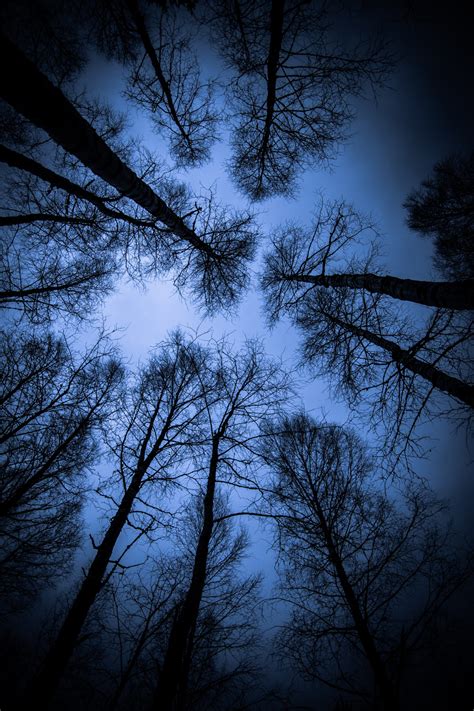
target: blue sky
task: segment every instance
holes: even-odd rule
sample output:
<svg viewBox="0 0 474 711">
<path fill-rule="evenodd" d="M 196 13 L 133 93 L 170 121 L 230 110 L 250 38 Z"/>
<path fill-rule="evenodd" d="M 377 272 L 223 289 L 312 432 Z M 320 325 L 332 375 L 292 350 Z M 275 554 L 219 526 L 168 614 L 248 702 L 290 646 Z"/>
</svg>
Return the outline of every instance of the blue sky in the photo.
<svg viewBox="0 0 474 711">
<path fill-rule="evenodd" d="M 381 246 L 388 272 L 397 276 L 428 279 L 436 276 L 431 264 L 432 246 L 407 228 L 402 204 L 408 192 L 428 176 L 435 162 L 453 152 L 470 150 L 472 142 L 472 101 L 467 86 L 472 68 L 468 63 L 468 30 L 452 33 L 456 22 L 438 16 L 436 21 L 425 23 L 396 20 L 388 13 L 387 29 L 400 59 L 384 90 L 378 91 L 376 103 L 371 96 L 355 103 L 357 117 L 351 127 L 352 137 L 342 146 L 330 170 L 307 169 L 301 177 L 300 188 L 294 200 L 275 198 L 254 206 L 263 231 L 267 234 L 287 219 L 309 221 L 316 192 L 322 190 L 329 199 L 343 197 L 361 211 L 372 215 L 383 237 Z M 205 320 L 163 280 L 141 289 L 125 282 L 107 301 L 103 309 L 109 326 L 126 328 L 119 339 L 125 354 L 133 364 L 145 360 L 149 348 L 164 338 L 168 331 L 178 326 L 205 331 L 212 329 L 215 336 L 230 333 L 237 344 L 246 336 L 263 338 L 268 352 L 293 365 L 298 341 L 297 333 L 284 321 L 271 332 L 266 330 L 260 294 L 254 290 L 247 292 L 235 317 L 221 316 Z M 425 474 L 441 496 L 450 498 L 457 525 L 467 531 L 472 524 L 471 504 L 474 493 L 471 460 L 464 432 L 455 433 L 451 424 L 440 420 L 432 425 L 433 444 L 430 458 L 419 463 L 419 472 Z M 195 187 L 215 185 L 218 200 L 236 206 L 246 204 L 226 175 L 225 164 L 230 155 L 224 133 L 223 141 L 215 146 L 211 163 L 203 168 L 180 175 Z M 83 81 L 90 92 L 95 92 L 123 107 L 122 101 L 117 101 L 122 70 L 95 56 L 87 68 Z M 344 406 L 330 400 L 325 382 L 307 378 L 301 392 L 306 408 L 318 412 L 323 408 L 328 418 L 343 421 L 348 414 Z M 166 156 L 166 143 L 153 133 L 144 119 L 131 109 L 132 132 L 142 136 L 148 145 Z M 268 537 L 251 524 L 252 535 L 258 540 L 255 550 L 258 555 L 251 568 L 273 570 L 273 559 L 266 555 Z M 213 53 L 204 47 L 208 70 L 212 69 Z"/>
</svg>

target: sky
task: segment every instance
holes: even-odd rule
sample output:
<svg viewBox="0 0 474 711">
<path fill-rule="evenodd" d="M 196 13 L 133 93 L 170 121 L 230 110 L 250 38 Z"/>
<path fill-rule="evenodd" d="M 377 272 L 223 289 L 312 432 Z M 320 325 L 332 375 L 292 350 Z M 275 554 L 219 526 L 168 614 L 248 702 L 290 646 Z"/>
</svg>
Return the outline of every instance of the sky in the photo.
<svg viewBox="0 0 474 711">
<path fill-rule="evenodd" d="M 467 90 L 474 67 L 467 16 L 459 16 L 459 9 L 446 16 L 426 3 L 389 4 L 364 2 L 366 28 L 373 31 L 381 27 L 397 60 L 385 88 L 354 103 L 356 117 L 350 128 L 351 136 L 339 149 L 337 156 L 328 169 L 307 169 L 301 176 L 299 189 L 294 199 L 274 198 L 253 206 L 264 235 L 271 235 L 273 230 L 287 220 L 309 221 L 317 193 L 321 191 L 330 199 L 344 198 L 362 212 L 371 215 L 381 235 L 380 245 L 387 272 L 399 277 L 429 279 L 437 277 L 432 265 L 432 244 L 408 229 L 402 204 L 408 193 L 429 175 L 435 163 L 451 153 L 467 151 L 473 143 L 473 94 Z M 107 324 L 124 329 L 119 341 L 132 363 L 145 359 L 149 349 L 177 325 L 206 333 L 211 328 L 216 336 L 228 333 L 237 344 L 245 337 L 258 337 L 264 339 L 266 350 L 291 366 L 294 362 L 299 337 L 287 322 L 280 323 L 270 332 L 266 327 L 262 298 L 257 287 L 258 259 L 253 266 L 254 285 L 244 297 L 236 314 L 205 318 L 165 280 L 147 284 L 144 290 L 123 282 L 103 306 Z M 462 518 L 470 518 L 466 503 L 474 490 L 469 472 L 470 460 L 462 433 L 456 436 L 448 422 L 434 424 L 433 435 L 440 441 L 433 445 L 436 458 L 420 465 L 440 489 L 441 496 L 450 495 Z M 226 174 L 225 166 L 230 154 L 225 135 L 214 147 L 211 161 L 201 168 L 183 171 L 179 176 L 196 188 L 214 186 L 219 200 L 234 206 L 247 205 Z M 120 96 L 122 69 L 101 57 L 93 54 L 82 80 L 88 91 L 110 100 L 119 108 L 126 107 Z M 308 410 L 324 409 L 330 419 L 344 421 L 347 409 L 329 396 L 326 383 L 307 378 L 301 394 Z M 166 158 L 166 142 L 152 131 L 143 115 L 128 107 L 132 134 L 141 136 L 148 145 Z M 222 64 L 205 40 L 201 40 L 201 57 L 204 73 L 222 72 Z"/>
<path fill-rule="evenodd" d="M 474 76 L 468 23 L 453 12 L 447 17 L 438 13 L 427 3 L 410 3 L 412 10 L 405 13 L 394 3 L 391 7 L 368 1 L 365 5 L 367 27 L 382 25 L 398 58 L 396 65 L 384 89 L 354 103 L 356 117 L 351 126 L 351 137 L 339 150 L 329 169 L 307 169 L 301 176 L 299 189 L 294 199 L 274 198 L 254 206 L 264 233 L 270 235 L 275 228 L 287 220 L 309 221 L 316 194 L 322 190 L 327 198 L 343 198 L 374 219 L 382 236 L 381 247 L 387 272 L 400 277 L 426 279 L 437 278 L 431 261 L 432 245 L 408 229 L 402 204 L 408 193 L 429 175 L 435 163 L 451 153 L 467 151 L 472 145 L 473 99 L 468 89 L 470 77 Z M 125 282 L 107 301 L 104 308 L 108 323 L 126 329 L 119 340 L 132 363 L 145 360 L 148 349 L 177 326 L 207 332 L 210 328 L 215 335 L 230 334 L 237 344 L 245 337 L 262 337 L 267 351 L 293 366 L 299 338 L 288 322 L 279 323 L 270 333 L 266 327 L 261 296 L 255 288 L 247 292 L 235 316 L 221 315 L 206 319 L 162 280 L 141 290 Z M 472 504 L 474 493 L 472 470 L 472 450 L 467 447 L 465 432 L 455 432 L 452 425 L 440 420 L 429 429 L 433 439 L 429 458 L 418 463 L 418 471 L 427 477 L 439 496 L 449 498 L 456 523 L 463 531 L 472 530 Z M 246 203 L 226 174 L 225 165 L 230 155 L 225 134 L 222 141 L 215 146 L 209 165 L 182 174 L 194 187 L 215 185 L 218 198 L 224 203 L 238 206 Z M 331 399 L 325 382 L 307 376 L 300 392 L 306 408 L 316 414 L 323 410 L 328 418 L 342 423 L 347 417 L 347 408 Z M 121 70 L 95 55 L 91 60 L 84 80 L 89 89 L 117 101 Z M 254 522 L 246 521 L 254 541 L 253 556 L 248 567 L 266 572 L 266 590 L 270 592 L 274 577 L 274 560 L 269 551 L 271 536 Z M 142 135 L 147 144 L 166 155 L 166 144 L 151 131 L 144 118 L 132 110 L 132 131 Z M 201 49 L 205 71 L 220 70 L 217 58 L 204 42 Z M 279 614 L 268 619 L 269 626 L 278 622 Z M 258 270 L 258 259 L 253 268 L 256 277 Z"/>
<path fill-rule="evenodd" d="M 371 214 L 382 235 L 382 249 L 387 272 L 400 277 L 428 279 L 436 276 L 431 264 L 432 246 L 407 228 L 402 204 L 409 191 L 428 176 L 436 162 L 453 152 L 469 150 L 472 146 L 473 100 L 469 85 L 474 75 L 474 63 L 469 51 L 470 34 L 467 16 L 460 16 L 450 7 L 448 17 L 435 12 L 428 3 L 394 3 L 390 6 L 370 0 L 359 4 L 365 9 L 367 26 L 376 27 L 381 21 L 399 59 L 385 89 L 354 103 L 356 117 L 351 126 L 351 137 L 340 149 L 330 169 L 307 169 L 301 176 L 299 189 L 294 199 L 274 198 L 254 206 L 263 233 L 267 235 L 287 220 L 309 221 L 316 195 L 321 189 L 328 198 L 344 198 L 364 213 Z M 253 265 L 254 287 L 245 296 L 236 314 L 204 318 L 164 280 L 139 288 L 123 281 L 103 305 L 103 314 L 109 327 L 120 329 L 119 343 L 131 366 L 145 361 L 150 348 L 165 338 L 167 333 L 178 326 L 206 333 L 211 329 L 216 337 L 228 333 L 238 345 L 246 336 L 263 338 L 267 352 L 292 367 L 297 353 L 298 335 L 287 322 L 280 323 L 271 332 L 266 328 L 262 299 L 255 287 L 259 260 Z M 450 499 L 457 524 L 467 532 L 472 524 L 472 506 L 474 487 L 470 452 L 463 432 L 454 432 L 450 424 L 441 421 L 433 424 L 433 443 L 430 459 L 419 463 L 419 472 L 426 474 L 439 494 Z M 183 172 L 180 176 L 195 187 L 215 185 L 219 201 L 236 206 L 247 204 L 226 175 L 225 164 L 229 157 L 226 135 L 214 148 L 211 162 L 202 168 Z M 81 80 L 90 95 L 96 93 L 120 108 L 125 106 L 120 95 L 122 69 L 98 55 L 92 55 Z M 302 374 L 301 396 L 307 409 L 316 413 L 323 410 L 329 420 L 345 421 L 348 410 L 329 395 L 326 383 Z M 271 582 L 274 562 L 268 551 L 270 537 L 254 524 L 248 523 L 256 544 L 256 557 L 250 566 L 268 573 L 267 585 Z M 131 133 L 142 136 L 147 145 L 166 156 L 166 145 L 135 110 L 127 109 L 131 117 Z M 220 67 L 217 60 L 205 42 L 201 49 L 208 72 Z"/>
</svg>

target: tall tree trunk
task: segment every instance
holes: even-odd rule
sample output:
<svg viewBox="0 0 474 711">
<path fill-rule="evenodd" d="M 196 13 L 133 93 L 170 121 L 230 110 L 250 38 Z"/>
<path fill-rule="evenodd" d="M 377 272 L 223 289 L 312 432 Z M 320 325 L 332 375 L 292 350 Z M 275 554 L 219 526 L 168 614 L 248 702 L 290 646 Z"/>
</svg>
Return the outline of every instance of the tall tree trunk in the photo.
<svg viewBox="0 0 474 711">
<path fill-rule="evenodd" d="M 203 521 L 195 554 L 191 582 L 183 602 L 174 620 L 170 633 L 168 645 L 152 707 L 153 711 L 181 711 L 184 703 L 194 636 L 203 592 L 206 580 L 206 573 L 210 542 L 214 523 L 214 501 L 218 460 L 219 435 L 214 435 L 206 491 L 203 506 Z"/>
<path fill-rule="evenodd" d="M 474 309 L 474 280 L 468 280 L 452 282 L 439 282 L 404 279 L 391 276 L 381 276 L 370 273 L 358 274 L 304 275 L 292 274 L 284 277 L 285 280 L 311 284 L 327 288 L 347 287 L 353 289 L 363 289 L 370 292 L 384 294 L 400 300 L 409 301 L 429 306 L 463 310 Z"/>
<path fill-rule="evenodd" d="M 77 218 L 72 216 L 43 213 L 31 213 L 29 214 L 5 215 L 0 217 L 0 227 L 7 226 L 14 226 L 26 224 L 31 224 L 37 222 L 51 222 L 63 224 L 72 224 L 94 226 L 94 221 L 87 218 Z"/>
<path fill-rule="evenodd" d="M 317 515 L 325 541 L 330 561 L 333 566 L 342 589 L 344 597 L 355 625 L 357 633 L 367 659 L 372 669 L 376 684 L 382 696 L 384 711 L 396 711 L 399 707 L 394 688 L 388 676 L 385 665 L 378 651 L 366 619 L 361 609 L 355 592 L 350 582 L 343 563 L 333 539 L 330 529 L 313 488 L 314 503 Z"/>
<path fill-rule="evenodd" d="M 77 643 L 82 627 L 93 604 L 102 587 L 105 574 L 118 538 L 126 523 L 135 499 L 139 492 L 145 475 L 149 467 L 159 452 L 172 420 L 172 412 L 169 412 L 165 422 L 148 455 L 145 453 L 151 437 L 160 404 L 159 401 L 150 420 L 142 442 L 134 474 L 111 521 L 92 563 L 69 610 L 61 628 L 45 659 L 42 667 L 27 691 L 25 708 L 38 708 L 42 711 L 47 708 L 57 689 L 64 671 Z"/>
<path fill-rule="evenodd" d="M 399 364 L 428 381 L 436 388 L 471 407 L 474 408 L 474 386 L 466 383 L 457 378 L 446 373 L 438 368 L 415 357 L 407 350 L 402 348 L 397 344 L 370 331 L 338 318 L 324 311 L 326 318 L 347 331 L 377 346 L 390 354 L 393 361 Z"/>
<path fill-rule="evenodd" d="M 8 71 L 2 72 L 0 82 L 2 97 L 16 110 L 37 126 L 41 128 L 59 145 L 68 152 L 76 156 L 84 165 L 123 195 L 130 199 L 163 223 L 177 236 L 185 240 L 197 249 L 215 257 L 212 248 L 199 237 L 149 186 L 114 153 L 92 127 L 80 114 L 62 92 L 49 81 L 21 51 L 8 38 L 0 35 L 0 58 L 2 67 L 8 67 Z"/>
<path fill-rule="evenodd" d="M 269 141 L 271 128 L 273 121 L 276 98 L 276 92 L 277 76 L 282 39 L 284 12 L 284 0 L 272 0 L 270 16 L 270 31 L 271 29 L 269 52 L 267 60 L 267 90 L 266 113 L 262 139 L 259 151 L 260 170 L 259 179 L 259 187 L 261 187 Z"/>
<path fill-rule="evenodd" d="M 98 547 L 93 561 L 70 608 L 58 634 L 45 659 L 41 669 L 27 691 L 25 702 L 25 708 L 38 709 L 42 711 L 48 707 L 58 687 L 62 676 L 71 657 L 78 640 L 82 627 L 93 604 L 103 585 L 103 579 L 117 541 L 130 513 L 134 500 L 138 493 L 146 469 L 143 465 L 135 471 L 134 476 L 121 501 L 117 511 L 110 523 L 107 531 L 101 543 Z"/>
</svg>

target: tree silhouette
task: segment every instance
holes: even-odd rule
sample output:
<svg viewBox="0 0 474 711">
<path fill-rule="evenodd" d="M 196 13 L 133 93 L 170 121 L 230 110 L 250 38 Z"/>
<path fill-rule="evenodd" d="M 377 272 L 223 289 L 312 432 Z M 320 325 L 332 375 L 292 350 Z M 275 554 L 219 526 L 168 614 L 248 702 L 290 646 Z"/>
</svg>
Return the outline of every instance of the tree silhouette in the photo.
<svg viewBox="0 0 474 711">
<path fill-rule="evenodd" d="M 474 280 L 460 280 L 448 282 L 425 281 L 400 278 L 371 271 L 376 266 L 374 250 L 375 242 L 365 258 L 357 255 L 365 235 L 372 233 L 376 236 L 373 225 L 344 201 L 325 202 L 321 199 L 311 229 L 306 229 L 294 224 L 280 229 L 272 239 L 272 250 L 267 252 L 262 280 L 262 286 L 267 295 L 271 310 L 276 316 L 286 303 L 294 302 L 304 293 L 309 293 L 312 288 L 336 289 L 341 288 L 361 290 L 376 294 L 383 294 L 396 299 L 429 306 L 472 311 L 474 307 Z M 346 257 L 345 253 L 352 247 L 352 256 Z"/>
<path fill-rule="evenodd" d="M 79 540 L 78 530 L 85 476 L 97 457 L 97 432 L 110 414 L 113 398 L 122 377 L 121 367 L 107 339 L 101 339 L 80 357 L 72 353 L 64 337 L 56 337 L 45 331 L 35 335 L 2 331 L 2 375 L 0 443 L 3 461 L 0 502 L 0 526 L 3 543 L 0 560 L 2 604 L 23 607 L 46 583 L 50 583 L 69 562 Z"/>
<path fill-rule="evenodd" d="M 248 275 L 245 265 L 253 254 L 257 232 L 248 213 L 239 213 L 221 209 L 210 198 L 201 205 L 187 201 L 187 212 L 180 216 L 141 178 L 107 144 L 92 126 L 58 88 L 53 85 L 7 37 L 2 37 L 2 60 L 14 69 L 15 81 L 11 80 L 12 73 L 2 84 L 2 97 L 16 110 L 38 127 L 46 131 L 53 140 L 67 152 L 77 157 L 82 164 L 166 227 L 178 241 L 172 255 L 180 264 L 179 285 L 190 283 L 195 289 L 196 298 L 208 309 L 232 305 L 248 282 Z"/>
<path fill-rule="evenodd" d="M 219 525 L 215 522 L 216 493 L 226 484 L 230 486 L 243 478 L 254 457 L 252 446 L 256 425 L 260 419 L 276 411 L 287 396 L 286 378 L 277 365 L 266 358 L 258 344 L 249 342 L 242 352 L 233 354 L 225 344 L 218 346 L 215 355 L 214 372 L 211 376 L 212 388 L 206 402 L 209 430 L 209 439 L 206 444 L 206 449 L 200 456 L 206 467 L 205 481 L 203 485 L 202 512 L 189 587 L 173 622 L 154 700 L 153 709 L 184 708 L 187 690 L 192 651 L 195 640 L 195 632 L 203 594 L 209 573 L 208 562 L 213 537 L 219 536 Z"/>
<path fill-rule="evenodd" d="M 307 678 L 318 679 L 332 687 L 374 703 L 370 680 L 364 685 L 364 663 L 370 670 L 375 683 L 375 703 L 377 708 L 396 709 L 403 706 L 400 685 L 403 668 L 416 660 L 427 634 L 446 602 L 472 574 L 472 564 L 453 559 L 455 542 L 438 519 L 443 507 L 423 486 L 409 486 L 395 505 L 376 482 L 370 457 L 359 438 L 350 431 L 334 425 L 319 424 L 303 413 L 268 424 L 262 453 L 273 474 L 269 504 L 278 524 L 278 544 L 282 571 L 281 597 L 292 605 L 291 619 L 285 624 L 279 640 L 281 655 L 290 658 Z"/>
<path fill-rule="evenodd" d="M 86 21 L 94 23 L 94 33 L 101 48 L 105 49 L 108 55 L 116 57 L 128 67 L 129 73 L 126 91 L 126 97 L 149 114 L 155 129 L 169 139 L 170 152 L 180 166 L 198 166 L 209 158 L 211 145 L 216 140 L 218 117 L 213 101 L 214 88 L 212 82 L 201 80 L 197 58 L 191 48 L 191 30 L 188 25 L 186 13 L 174 8 L 160 9 L 155 5 L 140 3 L 136 0 L 117 0 L 111 3 L 94 3 L 89 7 Z"/>
<path fill-rule="evenodd" d="M 295 324 L 303 337 L 300 359 L 318 373 L 326 375 L 351 404 L 359 404 L 368 411 L 373 425 L 378 428 L 383 421 L 386 431 L 384 438 L 386 451 L 415 452 L 417 448 L 415 429 L 420 417 L 430 418 L 430 397 L 434 391 L 445 392 L 455 402 L 467 407 L 467 417 L 474 403 L 469 351 L 472 335 L 472 320 L 469 314 L 459 315 L 454 311 L 434 310 L 426 324 L 401 310 L 393 308 L 394 300 L 401 300 L 457 306 L 462 314 L 472 302 L 472 282 L 441 283 L 406 280 L 378 275 L 374 269 L 376 243 L 362 248 L 360 236 L 373 230 L 372 226 L 350 207 L 342 203 L 321 203 L 312 231 L 303 230 L 293 224 L 283 228 L 273 239 L 272 250 L 267 253 L 261 283 L 265 294 L 270 324 L 284 314 Z M 348 257 L 343 256 L 348 247 L 353 248 Z"/>
<path fill-rule="evenodd" d="M 365 87 L 382 83 L 390 62 L 382 42 L 377 40 L 351 47 L 335 38 L 330 26 L 332 20 L 328 6 L 287 0 L 274 0 L 270 2 L 230 1 L 214 5 L 208 20 L 223 57 L 236 74 L 230 87 L 233 156 L 230 165 L 231 174 L 239 188 L 253 199 L 260 199 L 278 194 L 288 195 L 293 192 L 298 172 L 309 163 L 324 162 L 334 153 L 335 146 L 347 135 L 347 126 L 353 115 L 350 98 L 361 95 Z"/>
<path fill-rule="evenodd" d="M 431 237 L 434 242 L 434 262 L 439 271 L 451 279 L 474 279 L 474 153 L 468 156 L 452 155 L 434 166 L 433 175 L 422 182 L 420 188 L 413 190 L 406 199 L 404 206 L 408 213 L 407 220 L 409 227 L 424 236 Z"/>
<path fill-rule="evenodd" d="M 152 489 L 152 497 L 159 497 L 167 483 L 173 480 L 173 465 L 180 455 L 180 441 L 192 439 L 192 428 L 198 425 L 200 408 L 201 385 L 195 374 L 206 355 L 195 345 L 185 342 L 177 332 L 152 358 L 141 374 L 124 408 L 123 434 L 114 445 L 117 461 L 117 473 L 121 491 L 119 502 L 112 496 L 116 504 L 113 515 L 99 544 L 92 539 L 95 555 L 59 630 L 38 672 L 27 692 L 27 697 L 41 707 L 46 706 L 57 690 L 62 675 L 78 641 L 81 629 L 93 604 L 107 580 L 129 550 L 131 543 L 114 560 L 113 555 L 120 535 L 132 516 L 135 502 L 139 501 L 138 522 L 133 525 L 138 531 L 136 540 L 156 527 L 156 512 L 153 507 L 148 512 L 143 488 Z"/>
</svg>

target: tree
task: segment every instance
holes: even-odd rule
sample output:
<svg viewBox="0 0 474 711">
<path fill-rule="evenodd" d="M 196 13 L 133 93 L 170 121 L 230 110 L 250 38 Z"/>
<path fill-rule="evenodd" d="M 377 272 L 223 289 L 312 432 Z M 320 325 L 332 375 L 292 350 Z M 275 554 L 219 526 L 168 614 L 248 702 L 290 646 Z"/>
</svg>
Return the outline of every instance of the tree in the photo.
<svg viewBox="0 0 474 711">
<path fill-rule="evenodd" d="M 286 303 L 296 301 L 301 293 L 309 293 L 313 288 L 336 289 L 341 288 L 363 290 L 371 293 L 387 295 L 395 299 L 441 308 L 467 310 L 474 308 L 474 280 L 460 280 L 449 282 L 441 282 L 404 279 L 389 275 L 381 275 L 370 270 L 374 265 L 374 248 L 365 259 L 354 255 L 365 235 L 375 231 L 371 223 L 343 201 L 324 202 L 322 198 L 310 231 L 294 224 L 281 228 L 272 239 L 272 250 L 266 253 L 265 266 L 261 281 L 263 290 L 267 295 L 272 313 L 278 313 Z M 353 258 L 344 258 L 344 252 L 352 246 Z M 343 265 L 342 270 L 334 268 L 340 261 Z"/>
<path fill-rule="evenodd" d="M 306 678 L 320 680 L 332 687 L 374 703 L 376 708 L 395 709 L 404 706 L 401 691 L 402 672 L 406 666 L 417 661 L 428 631 L 449 599 L 472 574 L 472 564 L 455 558 L 455 541 L 439 519 L 444 506 L 436 501 L 423 485 L 410 485 L 392 502 L 377 483 L 370 456 L 360 440 L 353 432 L 335 425 L 317 423 L 303 413 L 266 424 L 262 454 L 274 477 L 268 495 L 269 509 L 278 524 L 279 557 L 282 575 L 280 596 L 291 605 L 292 613 L 279 638 L 282 657 L 291 659 Z M 375 682 L 375 700 L 368 678 L 364 689 L 364 664 Z"/>
<path fill-rule="evenodd" d="M 65 338 L 43 331 L 34 336 L 21 331 L 2 331 L 2 387 L 0 399 L 1 415 L 0 442 L 3 464 L 0 482 L 0 530 L 2 538 L 2 554 L 0 558 L 2 605 L 23 608 L 42 587 L 56 579 L 59 572 L 67 567 L 78 544 L 79 517 L 84 497 L 83 491 L 86 474 L 98 456 L 97 435 L 113 408 L 113 400 L 122 378 L 122 368 L 112 347 L 104 337 L 79 357 L 72 352 Z"/>
<path fill-rule="evenodd" d="M 132 102 L 149 113 L 155 129 L 169 139 L 170 152 L 180 166 L 198 166 L 209 158 L 211 145 L 217 138 L 218 115 L 213 102 L 214 82 L 201 80 L 198 61 L 191 47 L 195 27 L 190 28 L 186 11 L 174 8 L 160 8 L 156 5 L 140 3 L 136 0 L 115 0 L 114 2 L 94 3 L 88 9 L 86 21 L 94 23 L 93 32 L 100 48 L 105 50 L 108 56 L 116 57 L 126 65 L 129 71 L 126 95 Z"/>
<path fill-rule="evenodd" d="M 237 699 L 247 693 L 255 677 L 256 663 L 256 614 L 258 607 L 259 576 L 253 575 L 241 577 L 242 560 L 247 548 L 247 538 L 243 531 L 234 535 L 229 523 L 223 521 L 215 530 L 210 546 L 205 584 L 195 631 L 190 660 L 185 709 L 228 708 Z M 137 574 L 122 578 L 124 582 L 114 595 L 107 636 L 101 643 L 109 649 L 116 648 L 121 657 L 119 682 L 111 698 L 110 708 L 139 709 L 149 707 L 156 681 L 156 669 L 161 670 L 171 627 L 185 597 L 193 567 L 193 548 L 199 536 L 202 500 L 192 494 L 188 497 L 187 510 L 180 515 L 172 535 L 174 551 L 149 565 L 140 566 Z M 215 508 L 222 513 L 226 512 L 225 504 L 219 498 Z"/>
<path fill-rule="evenodd" d="M 135 386 L 124 404 L 122 436 L 117 438 L 113 446 L 116 456 L 120 500 L 116 501 L 117 494 L 111 496 L 115 509 L 99 544 L 92 539 L 95 554 L 56 636 L 36 676 L 27 692 L 27 699 L 32 700 L 41 708 L 46 706 L 57 690 L 63 673 L 77 643 L 81 630 L 90 610 L 104 585 L 133 544 L 129 544 L 121 554 L 113 557 L 119 537 L 127 524 L 131 525 L 135 504 L 138 503 L 134 530 L 139 530 L 134 541 L 160 524 L 156 519 L 157 509 L 152 500 L 158 501 L 158 511 L 163 490 L 173 479 L 173 466 L 181 456 L 180 443 L 192 441 L 194 428 L 199 426 L 202 393 L 200 382 L 196 375 L 205 359 L 205 353 L 195 344 L 186 342 L 177 332 L 159 350 L 139 376 Z M 150 494 L 150 508 L 147 507 L 146 489 Z"/>
<path fill-rule="evenodd" d="M 474 235 L 474 153 L 467 156 L 453 155 L 434 165 L 433 175 L 422 182 L 420 188 L 413 190 L 406 199 L 404 206 L 408 213 L 407 220 L 409 227 L 423 236 L 431 237 L 434 242 L 434 262 L 439 271 L 451 279 L 474 279 L 474 251 L 473 247 Z"/>
<path fill-rule="evenodd" d="M 179 285 L 190 284 L 196 288 L 196 296 L 207 309 L 229 305 L 235 301 L 249 280 L 245 265 L 253 254 L 256 237 L 256 230 L 248 213 L 234 213 L 223 210 L 212 201 L 190 205 L 189 197 L 185 202 L 189 208 L 181 217 L 133 170 L 107 144 L 92 126 L 58 88 L 53 85 L 7 37 L 2 37 L 2 61 L 12 66 L 12 74 L 2 82 L 2 96 L 12 107 L 39 128 L 43 129 L 64 150 L 79 159 L 82 164 L 115 189 L 122 197 L 127 198 L 164 225 L 177 241 L 171 257 L 179 260 Z M 183 194 L 181 189 L 180 195 L 183 204 Z M 10 79 L 15 73 L 15 81 Z"/>
<path fill-rule="evenodd" d="M 209 433 L 204 449 L 199 458 L 206 468 L 202 499 L 202 511 L 198 538 L 194 554 L 192 573 L 185 596 L 172 625 L 153 703 L 153 709 L 180 709 L 185 707 L 191 657 L 194 644 L 196 627 L 200 612 L 203 594 L 209 572 L 209 557 L 213 538 L 219 535 L 219 527 L 215 520 L 216 497 L 220 488 L 246 482 L 245 474 L 255 457 L 253 443 L 258 422 L 278 409 L 288 396 L 288 384 L 285 376 L 277 365 L 266 358 L 258 344 L 249 342 L 240 353 L 233 354 L 224 343 L 215 350 L 210 379 L 212 385 L 206 398 Z"/>
<path fill-rule="evenodd" d="M 350 47 L 336 39 L 330 28 L 331 18 L 328 6 L 287 0 L 253 2 L 246 0 L 230 1 L 215 5 L 208 20 L 221 52 L 229 67 L 236 73 L 230 88 L 233 155 L 230 165 L 231 173 L 238 187 L 253 199 L 260 199 L 276 194 L 288 195 L 294 190 L 298 171 L 310 163 L 327 161 L 338 143 L 346 136 L 347 126 L 353 115 L 350 98 L 360 96 L 367 85 L 374 87 L 382 83 L 391 62 L 382 42 L 377 40 Z"/>
<path fill-rule="evenodd" d="M 282 314 L 286 314 L 302 334 L 301 361 L 318 374 L 327 376 L 350 404 L 366 410 L 371 424 L 382 438 L 384 457 L 395 454 L 395 465 L 402 455 L 420 453 L 415 429 L 421 418 L 430 419 L 438 406 L 432 395 L 438 391 L 448 394 L 458 411 L 469 418 L 474 402 L 469 350 L 472 337 L 472 320 L 467 313 L 462 317 L 454 310 L 434 310 L 426 324 L 400 308 L 393 310 L 393 300 L 401 296 L 425 301 L 443 299 L 443 292 L 454 303 L 466 305 L 469 301 L 464 284 L 442 285 L 439 293 L 435 284 L 408 282 L 390 277 L 380 277 L 373 271 L 374 245 L 362 252 L 357 238 L 370 227 L 356 212 L 340 203 L 326 206 L 322 203 L 312 233 L 301 231 L 293 225 L 284 228 L 273 240 L 273 250 L 266 255 L 261 283 L 266 297 L 270 324 Z M 345 261 L 342 273 L 327 274 L 326 270 L 341 259 Z M 344 250 L 352 242 L 355 248 L 352 257 L 343 258 Z"/>
</svg>

